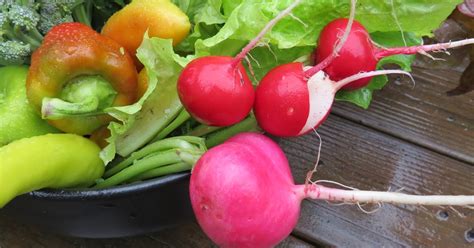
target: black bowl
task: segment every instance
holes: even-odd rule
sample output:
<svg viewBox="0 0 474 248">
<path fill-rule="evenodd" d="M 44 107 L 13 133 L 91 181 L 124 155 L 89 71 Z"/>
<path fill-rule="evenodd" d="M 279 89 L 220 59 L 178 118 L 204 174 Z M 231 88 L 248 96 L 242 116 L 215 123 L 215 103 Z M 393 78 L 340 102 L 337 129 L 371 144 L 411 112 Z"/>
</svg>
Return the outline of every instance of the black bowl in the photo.
<svg viewBox="0 0 474 248">
<path fill-rule="evenodd" d="M 42 229 L 62 235 L 87 238 L 110 238 L 132 236 L 153 232 L 177 225 L 182 222 L 193 219 L 193 214 L 189 198 L 189 181 L 190 173 L 180 173 L 147 181 L 101 190 L 45 190 L 32 192 L 18 197 L 1 209 L 0 214 L 12 217 L 23 223 L 34 225 Z"/>
</svg>

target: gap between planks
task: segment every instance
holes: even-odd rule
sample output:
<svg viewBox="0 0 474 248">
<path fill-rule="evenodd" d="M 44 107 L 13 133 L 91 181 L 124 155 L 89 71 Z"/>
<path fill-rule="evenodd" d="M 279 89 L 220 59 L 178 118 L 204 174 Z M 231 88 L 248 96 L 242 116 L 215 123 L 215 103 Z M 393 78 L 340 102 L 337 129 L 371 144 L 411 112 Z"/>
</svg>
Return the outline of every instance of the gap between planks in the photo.
<svg viewBox="0 0 474 248">
<path fill-rule="evenodd" d="M 351 122 L 362 126 L 371 129 L 375 131 L 391 137 L 417 146 L 426 149 L 430 151 L 450 158 L 459 162 L 465 163 L 474 166 L 474 163 L 470 161 L 463 159 L 448 152 L 444 152 L 443 150 L 436 149 L 436 148 L 420 142 L 419 143 L 402 136 L 403 135 L 397 135 L 396 133 L 392 133 L 376 126 L 373 126 L 367 123 L 362 122 L 350 117 L 343 114 L 332 111 L 331 114 L 338 117 Z"/>
</svg>

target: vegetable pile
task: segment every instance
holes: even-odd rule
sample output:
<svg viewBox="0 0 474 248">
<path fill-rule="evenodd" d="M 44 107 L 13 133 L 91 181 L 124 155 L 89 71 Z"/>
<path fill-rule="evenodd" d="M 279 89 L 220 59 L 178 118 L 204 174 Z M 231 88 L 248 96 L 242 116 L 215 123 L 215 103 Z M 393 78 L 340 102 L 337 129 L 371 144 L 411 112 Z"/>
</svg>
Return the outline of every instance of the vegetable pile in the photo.
<svg viewBox="0 0 474 248">
<path fill-rule="evenodd" d="M 279 137 L 300 136 L 318 128 L 328 116 L 334 100 L 348 101 L 363 108 L 368 108 L 373 93 L 387 83 L 386 73 L 409 75 L 413 54 L 453 48 L 474 43 L 473 39 L 423 46 L 421 36 L 428 35 L 450 14 L 460 0 L 400 2 L 409 7 L 399 8 L 392 2 L 369 0 L 350 1 L 272 0 L 265 1 L 243 0 L 206 0 L 60 1 L 0 1 L 0 66 L 0 117 L 0 157 L 5 163 L 0 164 L 0 208 L 17 195 L 43 188 L 93 187 L 98 189 L 137 182 L 192 169 L 190 198 L 199 223 L 212 240 L 224 247 L 272 247 L 286 237 L 296 225 L 301 201 L 307 197 L 340 202 L 389 202 L 405 204 L 446 205 L 474 205 L 474 196 L 410 196 L 398 193 L 350 191 L 329 188 L 316 184 L 294 185 L 286 158 L 277 145 L 260 133 L 268 133 Z M 38 167 L 33 176 L 16 178 L 18 170 L 26 170 L 30 166 Z M 401 70 L 383 70 L 385 63 L 399 64 Z"/>
</svg>

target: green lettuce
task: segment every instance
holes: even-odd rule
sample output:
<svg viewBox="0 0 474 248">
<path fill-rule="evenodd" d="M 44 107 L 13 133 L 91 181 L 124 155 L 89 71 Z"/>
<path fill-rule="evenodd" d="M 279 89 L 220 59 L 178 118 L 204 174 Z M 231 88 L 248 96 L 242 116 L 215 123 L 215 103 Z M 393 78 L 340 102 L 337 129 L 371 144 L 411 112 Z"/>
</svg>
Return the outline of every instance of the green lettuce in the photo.
<svg viewBox="0 0 474 248">
<path fill-rule="evenodd" d="M 205 39 L 213 36 L 218 33 L 219 30 L 226 21 L 226 19 L 220 11 L 222 3 L 222 0 L 174 0 L 173 2 L 182 10 L 187 14 L 192 24 L 192 31 L 190 35 L 175 48 L 176 52 L 184 54 L 190 54 L 194 53 L 194 44 L 199 39 Z"/>
<path fill-rule="evenodd" d="M 462 0 L 429 1 L 425 0 L 358 0 L 355 18 L 360 22 L 371 32 L 387 32 L 398 31 L 411 32 L 418 36 L 425 35 L 430 35 L 432 30 L 436 29 L 440 24 Z M 292 12 L 297 18 L 288 17 L 280 21 L 266 36 L 269 42 L 276 45 L 280 48 L 291 48 L 297 46 L 314 46 L 320 32 L 325 25 L 336 18 L 347 17 L 349 13 L 349 0 L 331 0 L 305 0 Z M 213 48 L 228 40 L 248 41 L 254 38 L 266 23 L 292 2 L 291 0 L 251 0 L 237 1 L 223 0 L 223 7 L 224 15 L 228 16 L 225 24 L 217 35 L 202 41 L 202 48 Z"/>
<path fill-rule="evenodd" d="M 157 133 L 166 127 L 179 113 L 183 109 L 177 94 L 176 83 L 180 72 L 190 60 L 179 56 L 173 51 L 172 41 L 168 39 L 149 38 L 146 34 L 143 41 L 137 52 L 137 56 L 147 70 L 148 84 L 148 88 L 144 95 L 137 103 L 127 106 L 113 108 L 108 112 L 119 121 L 108 124 L 111 135 L 107 140 L 109 144 L 101 153 L 102 160 L 107 164 L 113 159 L 116 153 L 126 156 L 153 139 Z"/>
</svg>

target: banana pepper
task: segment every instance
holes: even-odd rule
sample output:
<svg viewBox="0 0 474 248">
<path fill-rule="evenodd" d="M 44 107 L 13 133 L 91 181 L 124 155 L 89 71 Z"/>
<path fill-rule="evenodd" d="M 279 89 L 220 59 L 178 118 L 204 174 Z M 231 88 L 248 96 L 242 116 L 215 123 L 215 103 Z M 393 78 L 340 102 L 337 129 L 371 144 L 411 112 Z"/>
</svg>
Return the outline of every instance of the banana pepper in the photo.
<svg viewBox="0 0 474 248">
<path fill-rule="evenodd" d="M 101 35 L 89 27 L 79 23 L 63 23 L 51 29 L 45 37 L 42 44 L 32 55 L 31 64 L 27 79 L 27 94 L 29 102 L 41 113 L 43 118 L 48 119 L 50 124 L 63 131 L 82 135 L 89 134 L 112 120 L 111 116 L 107 115 L 105 110 L 109 107 L 127 105 L 133 103 L 137 97 L 137 72 L 132 58 L 125 49 L 111 39 Z"/>
<path fill-rule="evenodd" d="M 103 175 L 105 167 L 99 156 L 100 148 L 91 141 L 83 137 L 72 134 L 48 134 L 29 138 L 20 139 L 0 148 L 0 209 L 16 196 L 35 190 L 46 188 L 56 188 L 86 187 L 92 184 Z"/>
</svg>

